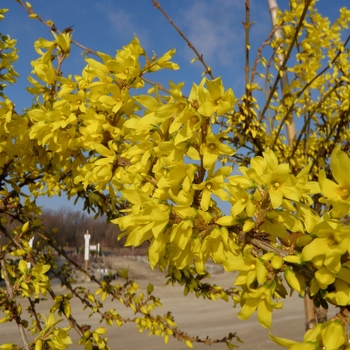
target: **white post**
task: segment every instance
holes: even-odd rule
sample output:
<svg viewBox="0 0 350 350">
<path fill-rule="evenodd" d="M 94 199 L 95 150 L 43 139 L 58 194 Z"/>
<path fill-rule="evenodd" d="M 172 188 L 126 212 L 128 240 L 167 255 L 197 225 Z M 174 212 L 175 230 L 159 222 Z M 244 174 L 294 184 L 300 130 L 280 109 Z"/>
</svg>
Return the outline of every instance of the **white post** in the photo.
<svg viewBox="0 0 350 350">
<path fill-rule="evenodd" d="M 90 252 L 90 242 L 89 244 L 90 239 L 90 235 L 88 230 L 87 229 L 85 236 L 84 234 L 85 242 L 84 256 L 85 264 L 85 270 L 89 269 L 88 268 L 88 264 Z M 87 277 L 85 273 L 85 282 L 87 281 Z"/>
<path fill-rule="evenodd" d="M 34 235 L 31 239 L 30 237 L 29 244 L 31 248 L 33 247 L 34 237 Z M 29 270 L 31 267 L 31 263 L 29 262 L 27 264 Z"/>
</svg>

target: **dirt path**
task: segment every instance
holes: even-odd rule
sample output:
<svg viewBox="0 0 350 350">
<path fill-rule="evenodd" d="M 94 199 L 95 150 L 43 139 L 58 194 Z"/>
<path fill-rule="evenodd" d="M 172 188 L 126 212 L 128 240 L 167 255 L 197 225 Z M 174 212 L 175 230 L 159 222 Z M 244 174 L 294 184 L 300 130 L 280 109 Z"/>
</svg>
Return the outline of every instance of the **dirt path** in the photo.
<svg viewBox="0 0 350 350">
<path fill-rule="evenodd" d="M 281 349 L 268 339 L 268 330 L 261 327 L 256 320 L 256 314 L 250 320 L 244 321 L 239 320 L 236 316 L 239 310 L 232 307 L 232 302 L 225 302 L 221 300 L 211 301 L 200 299 L 196 299 L 193 295 L 183 296 L 183 289 L 179 286 L 164 286 L 164 274 L 158 271 L 152 271 L 147 264 L 132 259 L 122 258 L 109 258 L 111 267 L 117 270 L 123 267 L 128 268 L 130 278 L 135 279 L 141 288 L 145 288 L 149 282 L 155 285 L 154 295 L 160 297 L 163 307 L 157 310 L 157 314 L 163 314 L 170 310 L 174 316 L 179 328 L 191 335 L 197 335 L 204 338 L 208 335 L 212 338 L 222 338 L 230 332 L 237 332 L 238 336 L 245 342 L 241 344 L 236 342 L 240 349 Z M 169 344 L 165 345 L 162 338 L 139 333 L 134 324 L 128 324 L 118 328 L 108 328 L 109 344 L 112 350 L 153 350 L 157 349 L 174 350 L 187 349 L 186 345 L 171 338 Z M 284 303 L 284 309 L 275 311 L 273 324 L 271 332 L 275 335 L 301 341 L 303 335 L 304 321 L 303 300 L 295 296 Z M 19 342 L 17 327 L 13 324 L 0 324 L 0 344 L 14 342 Z M 89 324 L 96 328 L 101 326 L 95 316 L 88 320 L 87 311 L 83 312 L 81 304 L 77 302 L 72 305 L 72 313 L 76 318 L 78 322 Z M 225 273 L 212 274 L 211 282 L 226 287 L 232 286 L 233 276 Z M 124 316 L 133 316 L 132 312 L 117 301 L 105 300 L 104 305 L 107 310 L 114 308 Z M 222 344 L 215 344 L 210 347 L 200 344 L 194 344 L 194 349 L 223 350 L 227 347 Z M 45 301 L 39 310 L 45 314 L 49 313 L 50 302 Z M 81 284 L 93 291 L 95 287 L 93 283 Z M 84 349 L 80 346 L 75 345 L 69 349 Z M 78 337 L 74 336 L 73 340 L 76 345 Z M 59 285 L 55 285 L 55 289 L 60 290 Z"/>
</svg>

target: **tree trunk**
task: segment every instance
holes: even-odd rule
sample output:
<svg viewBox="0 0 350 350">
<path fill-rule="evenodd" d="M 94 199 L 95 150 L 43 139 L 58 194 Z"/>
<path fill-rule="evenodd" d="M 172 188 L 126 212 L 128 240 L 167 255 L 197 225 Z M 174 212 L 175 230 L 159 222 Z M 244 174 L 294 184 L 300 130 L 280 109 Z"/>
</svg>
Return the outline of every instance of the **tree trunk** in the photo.
<svg viewBox="0 0 350 350">
<path fill-rule="evenodd" d="M 317 322 L 321 322 L 321 320 L 327 319 L 327 313 L 324 318 L 324 313 L 321 309 L 317 314 L 317 318 L 316 320 L 315 308 L 313 302 L 309 297 L 307 291 L 304 298 L 305 324 L 306 330 L 314 328 Z M 287 132 L 287 136 L 288 144 L 291 146 L 296 137 L 296 131 L 295 127 L 294 118 L 292 114 L 288 118 L 288 122 L 286 126 Z M 267 0 L 269 8 L 272 24 L 274 28 L 276 25 L 276 17 L 278 9 L 277 0 Z M 289 85 L 287 73 L 285 72 L 282 76 L 280 80 L 281 89 L 282 97 L 284 93 L 287 86 Z M 281 27 L 274 32 L 274 36 L 277 38 L 283 38 Z M 284 60 L 284 54 L 277 54 L 279 60 L 280 66 Z"/>
</svg>

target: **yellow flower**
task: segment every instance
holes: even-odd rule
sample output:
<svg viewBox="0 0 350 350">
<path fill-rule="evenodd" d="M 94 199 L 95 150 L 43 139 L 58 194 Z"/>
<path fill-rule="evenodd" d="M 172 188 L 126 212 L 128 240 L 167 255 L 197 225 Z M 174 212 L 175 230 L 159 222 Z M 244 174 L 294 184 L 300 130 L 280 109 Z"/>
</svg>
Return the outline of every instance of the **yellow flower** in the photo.
<svg viewBox="0 0 350 350">
<path fill-rule="evenodd" d="M 222 200 L 226 200 L 229 194 L 224 190 L 226 186 L 224 180 L 232 171 L 232 167 L 226 166 L 219 169 L 212 175 L 213 167 L 209 172 L 207 180 L 206 180 L 199 184 L 192 184 L 192 188 L 196 190 L 202 190 L 201 202 L 200 203 L 202 210 L 206 211 L 210 207 L 211 201 L 211 197 L 212 193 L 217 196 Z"/>
<path fill-rule="evenodd" d="M 223 263 L 225 270 L 229 272 L 236 271 L 240 271 L 234 283 L 235 286 L 241 286 L 246 289 L 250 289 L 252 284 L 256 281 L 260 284 L 265 283 L 267 274 L 267 270 L 265 267 L 265 262 L 263 258 L 259 259 L 253 256 L 251 252 L 253 246 L 247 245 L 244 248 L 242 257 L 236 258 L 233 260 L 228 260 Z"/>
<path fill-rule="evenodd" d="M 338 320 L 333 320 L 326 322 L 317 324 L 314 328 L 308 330 L 305 334 L 302 342 L 297 342 L 284 338 L 274 336 L 270 333 L 269 335 L 271 340 L 278 344 L 291 350 L 315 350 L 323 348 L 329 350 L 345 349 L 346 339 L 344 335 L 346 332 L 342 323 Z"/>
<path fill-rule="evenodd" d="M 333 176 L 337 183 L 334 182 L 326 178 L 325 172 L 321 169 L 319 176 L 319 183 L 321 188 L 321 192 L 324 197 L 320 199 L 321 202 L 333 205 L 332 214 L 333 217 L 341 217 L 346 215 L 349 213 L 350 205 L 350 160 L 346 153 L 341 151 L 339 146 L 337 146 L 332 153 L 330 162 Z"/>
<path fill-rule="evenodd" d="M 281 309 L 283 305 L 282 302 L 273 302 L 272 298 L 274 291 L 273 286 L 266 283 L 255 290 L 247 292 L 244 292 L 241 298 L 242 308 L 238 314 L 238 318 L 245 320 L 250 318 L 253 313 L 257 310 L 258 312 L 258 320 L 261 325 L 266 328 L 270 328 L 272 321 L 272 315 L 273 309 Z"/>
<path fill-rule="evenodd" d="M 224 136 L 224 133 L 219 133 L 215 135 L 212 132 L 210 126 L 208 129 L 208 133 L 206 138 L 206 142 L 201 145 L 200 149 L 200 153 L 203 157 L 203 165 L 206 170 L 211 169 L 217 160 L 220 155 L 232 156 L 235 152 L 232 148 L 227 145 L 223 144 L 220 139 Z"/>
<path fill-rule="evenodd" d="M 314 240 L 305 246 L 302 251 L 302 257 L 303 261 L 312 261 L 315 267 L 318 269 L 315 274 L 315 277 L 321 289 L 326 289 L 328 285 L 332 284 L 335 280 L 336 276 L 341 270 L 341 258 L 350 248 L 350 228 L 346 226 L 342 226 L 335 220 L 331 220 L 326 217 L 325 220 L 314 227 L 312 234 L 316 236 Z"/>
<path fill-rule="evenodd" d="M 238 187 L 234 187 L 228 186 L 228 191 L 230 195 L 229 202 L 233 204 L 230 211 L 232 216 L 235 217 L 237 216 L 245 210 L 245 214 L 250 217 L 253 217 L 257 209 L 253 202 L 254 195 L 249 194 L 247 191 L 242 189 Z"/>
<path fill-rule="evenodd" d="M 248 169 L 244 167 L 239 168 L 245 178 L 251 182 L 250 187 L 258 185 L 263 189 L 268 191 L 271 203 L 273 208 L 276 209 L 281 206 L 285 198 L 298 202 L 303 195 L 303 191 L 301 187 L 303 183 L 303 177 L 297 178 L 290 173 L 289 164 L 278 164 L 277 158 L 272 150 L 268 149 L 263 153 L 263 157 L 258 156 L 253 158 L 250 163 L 251 167 Z M 244 183 L 243 179 L 237 179 L 238 183 Z M 248 182 L 245 187 L 249 186 Z"/>
<path fill-rule="evenodd" d="M 174 119 L 169 129 L 169 133 L 172 134 L 177 131 L 174 141 L 176 145 L 185 141 L 189 140 L 198 134 L 201 128 L 202 118 L 193 108 L 184 108 Z"/>
<path fill-rule="evenodd" d="M 216 113 L 217 115 L 221 115 L 233 109 L 235 98 L 232 89 L 228 89 L 225 91 L 220 77 L 211 81 L 205 78 L 202 81 L 198 89 L 199 95 L 200 106 L 198 110 L 199 113 L 207 117 L 212 117 Z M 208 89 L 207 91 L 204 87 L 204 82 Z"/>
</svg>

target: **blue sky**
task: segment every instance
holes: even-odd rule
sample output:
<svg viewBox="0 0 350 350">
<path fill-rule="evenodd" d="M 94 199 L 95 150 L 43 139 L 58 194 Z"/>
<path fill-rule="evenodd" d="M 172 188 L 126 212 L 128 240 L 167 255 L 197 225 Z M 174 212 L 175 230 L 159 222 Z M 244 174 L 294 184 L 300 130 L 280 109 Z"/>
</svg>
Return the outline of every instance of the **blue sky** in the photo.
<svg viewBox="0 0 350 350">
<path fill-rule="evenodd" d="M 101 51 L 113 55 L 115 51 L 130 42 L 135 33 L 150 56 L 153 51 L 159 56 L 173 47 L 178 50 L 173 60 L 180 65 L 180 71 L 171 71 L 154 74 L 152 79 L 166 85 L 170 79 L 176 82 L 185 81 L 185 92 L 190 89 L 192 82 L 198 83 L 202 77 L 203 68 L 198 62 L 190 64 L 194 54 L 170 24 L 154 6 L 150 0 L 105 0 L 101 1 L 85 0 L 31 0 L 32 8 L 46 20 L 53 20 L 60 30 L 74 25 L 74 39 L 85 46 L 97 51 Z M 222 76 L 225 87 L 231 87 L 238 97 L 244 90 L 244 29 L 241 22 L 245 20 L 245 11 L 244 0 L 161 0 L 160 4 L 191 41 L 211 68 L 215 76 Z M 1 0 L 1 6 L 10 9 L 0 27 L 1 34 L 8 34 L 13 38 L 18 40 L 19 60 L 15 67 L 21 78 L 18 83 L 6 93 L 15 103 L 18 110 L 30 105 L 32 99 L 25 91 L 27 84 L 26 76 L 31 72 L 30 61 L 37 58 L 32 44 L 38 37 L 51 38 L 50 30 L 36 20 L 30 19 L 22 7 L 14 0 Z M 268 35 L 271 29 L 270 17 L 266 0 L 251 0 L 251 21 L 255 22 L 251 30 L 251 60 L 255 58 L 256 50 Z M 319 0 L 318 5 L 320 12 L 334 20 L 342 7 L 349 7 L 349 0 Z M 73 48 L 70 59 L 63 66 L 64 75 L 80 73 L 85 64 L 80 48 Z M 68 205 L 72 207 L 63 197 L 53 199 L 43 199 L 38 202 L 48 208 L 57 208 Z M 277 0 L 281 9 L 289 5 L 289 0 Z M 78 203 L 76 209 L 81 208 Z"/>
</svg>

